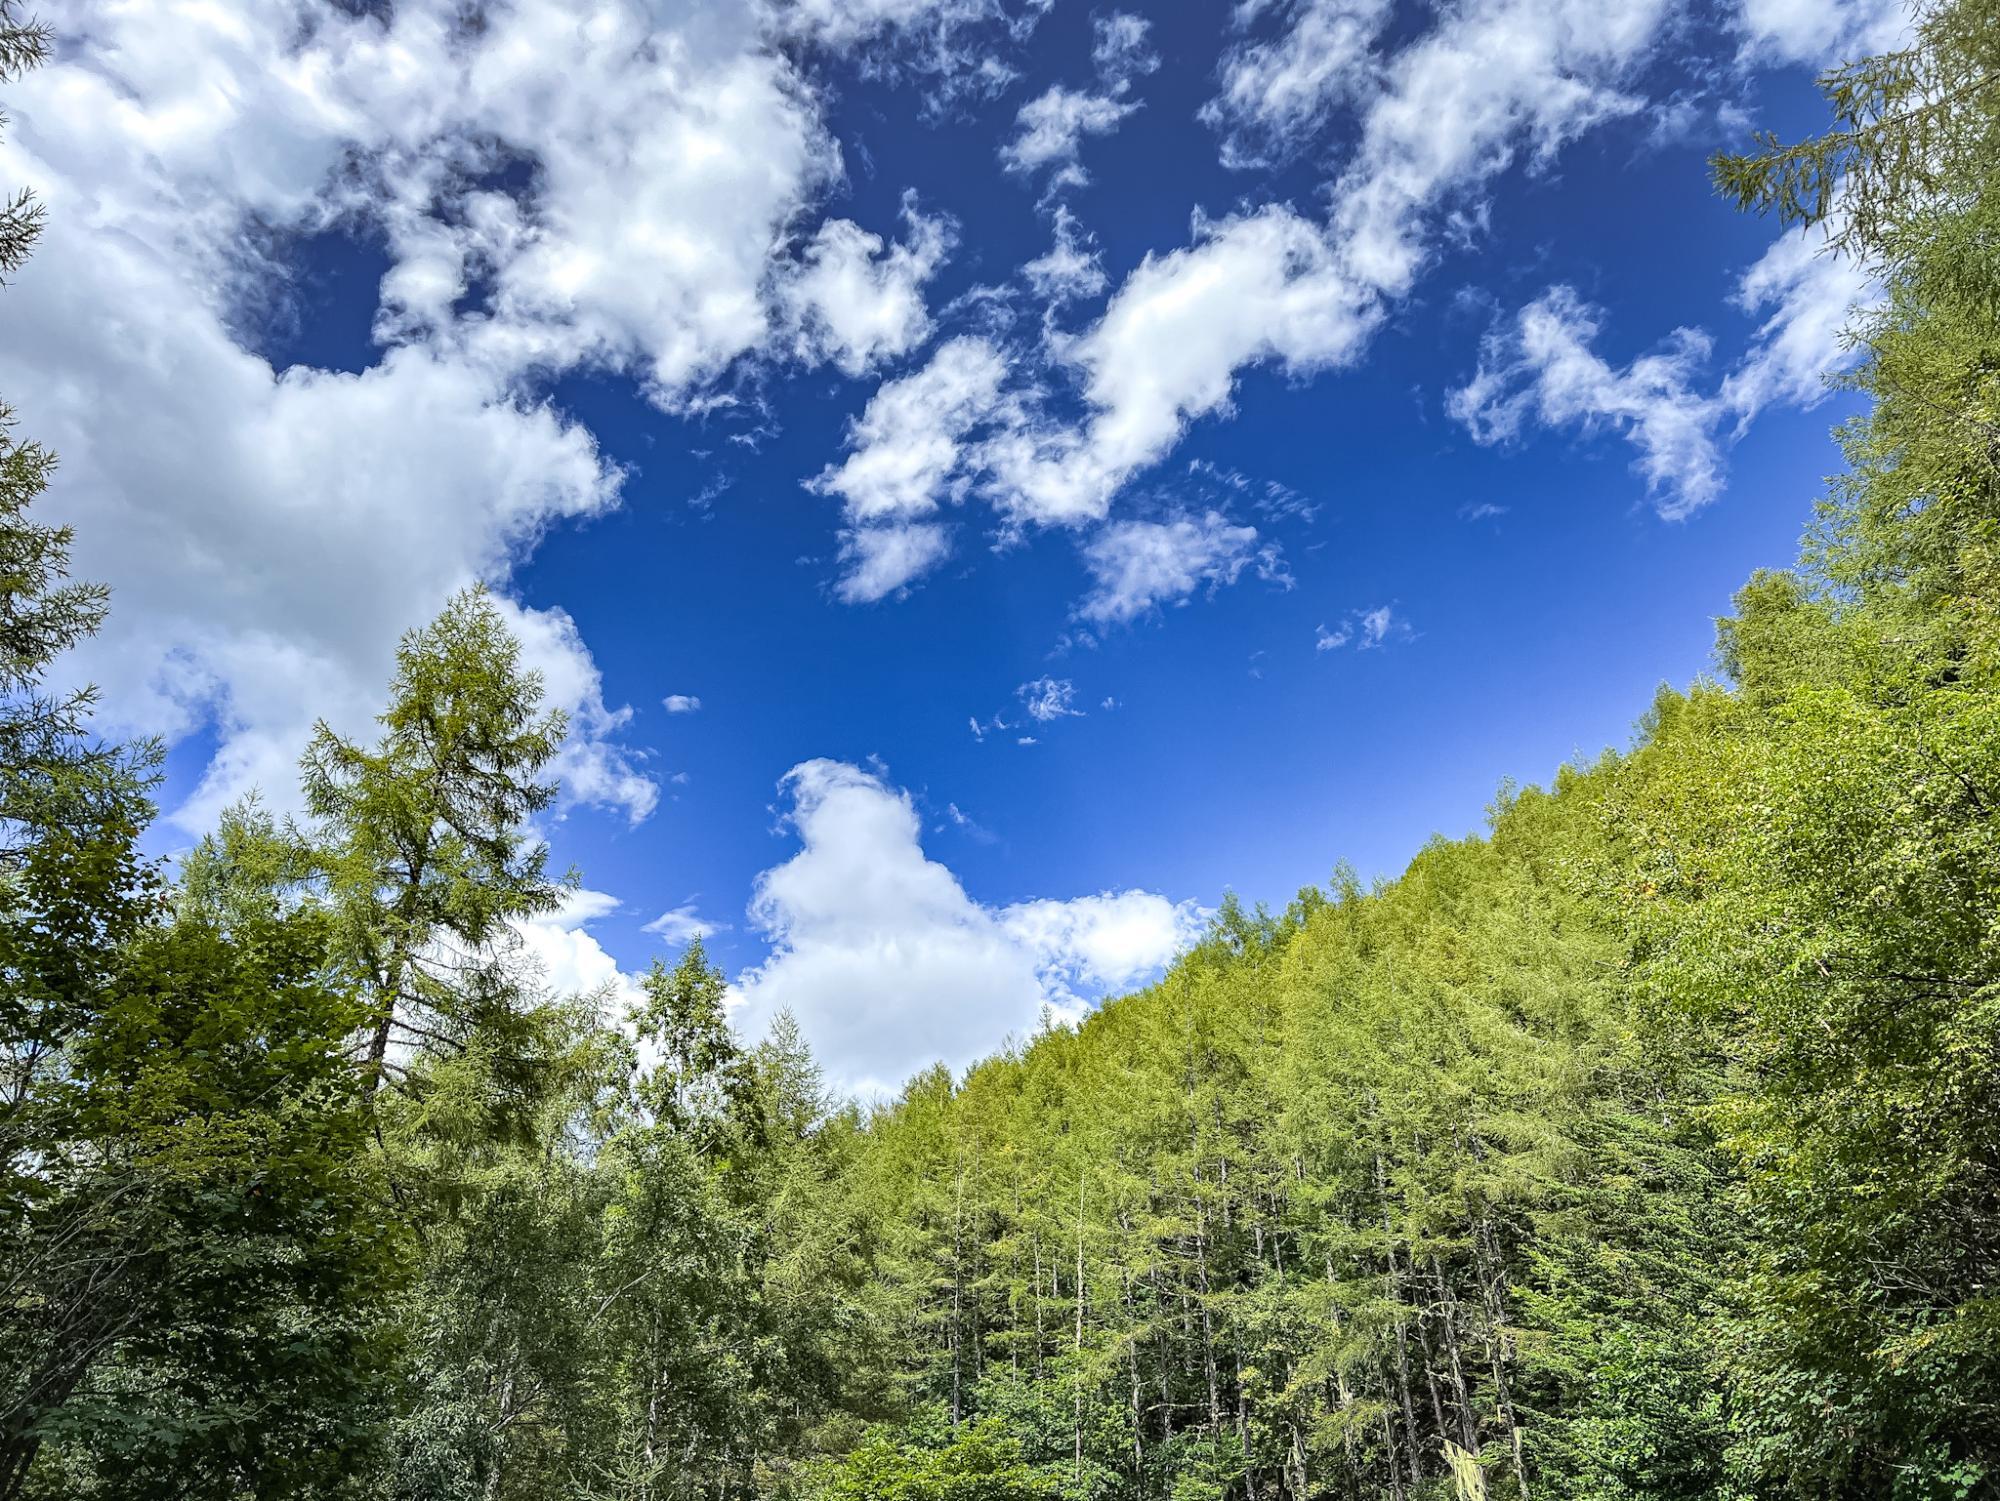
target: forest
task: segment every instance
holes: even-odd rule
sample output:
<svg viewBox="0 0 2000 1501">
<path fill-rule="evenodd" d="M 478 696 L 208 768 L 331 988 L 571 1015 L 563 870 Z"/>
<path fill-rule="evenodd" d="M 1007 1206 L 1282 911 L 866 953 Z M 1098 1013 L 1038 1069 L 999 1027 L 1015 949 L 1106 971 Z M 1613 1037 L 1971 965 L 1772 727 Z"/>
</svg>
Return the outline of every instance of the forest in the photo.
<svg viewBox="0 0 2000 1501">
<path fill-rule="evenodd" d="M 162 751 L 98 736 L 93 693 L 55 688 L 63 650 L 94 630 L 113 601 L 67 573 L 70 533 L 36 518 L 58 460 L 6 422 L 0 443 L 0 1498 L 341 1497 L 449 1501 L 1396 1501 L 1982 1497 L 2000 1483 L 2000 3 L 1931 0 L 1907 47 L 1827 74 L 1825 132 L 1715 161 L 1716 190 L 1747 211 L 1819 226 L 1883 288 L 1852 328 L 1860 411 L 1794 568 L 1750 577 L 1717 630 L 1714 678 L 1657 694 L 1626 749 L 1495 796 L 1483 836 L 1430 842 L 1397 879 L 1367 885 L 1343 868 L 1277 912 L 1229 901 L 1162 980 L 955 1074 L 939 1066 L 878 1105 L 837 1098 L 793 1023 L 740 1038 L 700 942 L 651 969 L 634 1012 L 547 988 L 513 934 L 570 888 L 534 832 L 565 730 L 488 596 L 474 590 L 405 638 L 374 740 L 321 729 L 301 762 L 297 818 L 245 802 L 171 866 L 143 852 Z M 40 63 L 50 36 L 0 3 L 0 80 Z M 22 194 L 0 213 L 0 275 L 29 255 L 45 206 Z"/>
</svg>

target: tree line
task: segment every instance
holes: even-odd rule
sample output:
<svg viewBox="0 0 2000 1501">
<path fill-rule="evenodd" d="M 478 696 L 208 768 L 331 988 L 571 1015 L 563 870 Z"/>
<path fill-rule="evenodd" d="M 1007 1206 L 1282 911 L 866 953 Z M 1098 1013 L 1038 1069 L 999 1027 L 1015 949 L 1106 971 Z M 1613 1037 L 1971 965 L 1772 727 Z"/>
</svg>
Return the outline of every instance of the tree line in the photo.
<svg viewBox="0 0 2000 1501">
<path fill-rule="evenodd" d="M 292 818 L 246 801 L 172 868 L 142 854 L 161 748 L 98 738 L 92 694 L 50 688 L 54 662 L 105 618 L 106 592 L 68 578 L 69 533 L 33 516 L 56 464 L 0 411 L 0 1498 L 349 1497 L 385 1501 L 1395 1501 L 1973 1497 L 2000 1494 L 2000 203 L 2000 4 L 1932 0 L 1905 48 L 1828 74 L 1829 130 L 1715 163 L 1720 191 L 1785 223 L 1819 224 L 1884 287 L 1853 327 L 1862 410 L 1795 569 L 1754 575 L 1719 626 L 1716 679 L 1658 695 L 1629 748 L 1496 797 L 1485 835 L 1429 844 L 1397 879 L 1366 885 L 1345 869 L 1276 913 L 1225 901 L 1207 934 L 1155 985 L 867 1108 L 829 1091 L 794 1023 L 739 1038 L 700 944 L 646 974 L 638 1004 L 553 992 L 522 955 L 518 924 L 555 909 L 570 885 L 534 832 L 565 731 L 489 598 L 472 590 L 403 641 L 375 738 L 314 735 Z M 48 35 L 0 0 L 0 80 L 44 60 Z M 0 277 L 22 265 L 42 221 L 25 194 L 0 212 Z"/>
</svg>

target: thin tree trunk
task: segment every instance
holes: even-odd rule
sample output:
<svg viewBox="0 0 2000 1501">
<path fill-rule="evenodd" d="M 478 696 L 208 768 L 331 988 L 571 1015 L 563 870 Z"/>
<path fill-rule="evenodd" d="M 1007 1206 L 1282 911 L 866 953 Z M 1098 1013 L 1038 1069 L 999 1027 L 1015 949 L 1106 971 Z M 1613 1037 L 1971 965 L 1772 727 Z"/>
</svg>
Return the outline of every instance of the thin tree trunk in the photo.
<svg viewBox="0 0 2000 1501">
<path fill-rule="evenodd" d="M 1390 1297 L 1400 1310 L 1394 1324 L 1399 1392 L 1410 1449 L 1408 1462 L 1411 1484 L 1416 1485 L 1420 1476 L 1417 1465 L 1421 1447 L 1410 1390 L 1408 1345 L 1406 1324 L 1402 1314 L 1405 1310 L 1399 1270 L 1394 1248 L 1395 1242 L 1392 1222 L 1389 1214 L 1385 1166 L 1379 1150 L 1375 1155 L 1377 1185 L 1380 1196 Z"/>
<path fill-rule="evenodd" d="M 1476 1455 L 1480 1452 L 1476 1416 L 1465 1374 L 1457 1329 L 1459 1303 L 1434 1252 L 1429 1258 L 1432 1272 L 1444 1307 L 1445 1332 L 1451 1372 L 1461 1419 L 1461 1443 L 1471 1453 Z"/>
<path fill-rule="evenodd" d="M 1475 1250 L 1481 1290 L 1488 1322 L 1488 1352 L 1496 1384 L 1496 1399 L 1501 1419 L 1507 1428 L 1516 1466 L 1517 1483 L 1522 1501 L 1528 1501 L 1529 1491 L 1525 1473 L 1524 1446 L 1506 1373 L 1507 1350 L 1505 1346 L 1505 1270 L 1487 1218 L 1480 1216 L 1475 1219 Z M 1486 1265 L 1489 1255 L 1492 1263 L 1489 1273 Z"/>
<path fill-rule="evenodd" d="M 1086 1289 L 1084 1245 L 1085 1175 L 1083 1167 L 1079 1166 L 1076 1232 L 1076 1263 L 1074 1357 L 1074 1477 L 1081 1484 L 1083 1457 L 1082 1423 L 1083 1407 L 1083 1373 L 1082 1350 Z"/>
<path fill-rule="evenodd" d="M 1144 1470 L 1142 1382 L 1137 1355 L 1140 1323 L 1132 1296 L 1130 1267 L 1121 1264 L 1121 1297 L 1127 1326 L 1125 1342 L 1128 1356 L 1130 1387 L 1130 1401 L 1133 1430 L 1135 1477 Z M 1129 1237 L 1129 1223 L 1121 1211 L 1120 1222 Z"/>
<path fill-rule="evenodd" d="M 1397 1455 L 1393 1425 L 1385 1411 L 1381 1419 L 1384 1431 L 1388 1472 L 1392 1497 L 1397 1501 L 1403 1501 L 1405 1494 L 1402 1479 L 1397 1466 Z M 1414 1484 L 1414 1469 L 1412 1473 Z"/>
<path fill-rule="evenodd" d="M 1219 1437 L 1221 1418 L 1218 1370 L 1215 1356 L 1213 1322 L 1209 1305 L 1210 1289 L 1207 1262 L 1206 1211 L 1197 1196 L 1197 1227 L 1196 1242 L 1198 1279 L 1197 1288 L 1203 1344 L 1204 1368 L 1208 1392 L 1209 1424 L 1212 1437 Z M 1196 1184 L 1200 1181 L 1197 1169 Z"/>
</svg>

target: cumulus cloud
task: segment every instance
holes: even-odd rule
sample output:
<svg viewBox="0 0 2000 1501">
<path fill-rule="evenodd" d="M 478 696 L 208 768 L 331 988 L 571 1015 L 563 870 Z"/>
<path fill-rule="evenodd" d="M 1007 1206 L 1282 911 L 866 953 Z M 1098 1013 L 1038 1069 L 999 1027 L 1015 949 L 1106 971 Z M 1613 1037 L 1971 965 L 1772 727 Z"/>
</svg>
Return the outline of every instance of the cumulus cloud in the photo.
<svg viewBox="0 0 2000 1501">
<path fill-rule="evenodd" d="M 560 608 L 529 609 L 503 597 L 496 602 L 521 646 L 523 665 L 541 676 L 547 705 L 564 711 L 572 728 L 551 769 L 562 780 L 564 800 L 623 810 L 632 825 L 644 820 L 658 804 L 659 784 L 640 769 L 641 754 L 623 747 L 615 737 L 633 718 L 629 706 L 608 707 L 604 697 L 602 677 L 572 618 Z"/>
<path fill-rule="evenodd" d="M 1092 298 L 1103 291 L 1107 283 L 1098 251 L 1088 248 L 1093 239 L 1079 230 L 1074 216 L 1064 204 L 1056 206 L 1053 224 L 1053 244 L 1047 253 L 1023 265 L 1021 269 L 1034 293 L 1053 308 L 1073 300 Z"/>
<path fill-rule="evenodd" d="M 835 586 L 836 595 L 846 603 L 874 602 L 902 590 L 949 555 L 950 540 L 945 527 L 935 522 L 876 526 L 843 532 L 839 556 L 845 570 Z"/>
<path fill-rule="evenodd" d="M 1641 109 L 1643 101 L 1624 86 L 1660 35 L 1673 6 L 1666 0 L 1479 0 L 1447 12 L 1440 25 L 1387 62 L 1382 87 L 1367 105 L 1355 156 L 1335 186 L 1332 226 L 1350 266 L 1368 285 L 1395 296 L 1408 290 L 1430 251 L 1425 222 L 1442 197 L 1468 192 L 1511 165 L 1524 148 L 1533 162 L 1548 162 L 1563 145 L 1600 123 Z"/>
<path fill-rule="evenodd" d="M 514 925 L 530 968 L 537 972 L 548 989 L 557 996 L 604 997 L 609 1015 L 621 1018 L 629 1007 L 644 999 L 638 977 L 625 972 L 586 929 L 590 923 L 620 909 L 618 901 L 605 893 L 580 888 L 567 893 L 557 910 Z"/>
<path fill-rule="evenodd" d="M 1198 223 L 1195 244 L 1162 256 L 1149 256 L 1126 279 L 1096 324 L 1063 345 L 1062 356 L 1079 373 L 1090 416 L 1078 427 L 1025 419 L 996 436 L 983 450 L 992 497 L 1010 519 L 1044 525 L 1079 525 L 1103 519 L 1116 492 L 1138 471 L 1158 461 L 1179 441 L 1189 422 L 1228 407 L 1239 367 L 1267 360 L 1296 375 L 1339 363 L 1357 354 L 1375 321 L 1317 228 L 1288 208 L 1272 207 L 1244 216 Z"/>
<path fill-rule="evenodd" d="M 1809 407 L 1826 393 L 1826 375 L 1850 362 L 1851 352 L 1843 337 L 1856 308 L 1871 303 L 1880 294 L 1877 284 L 1851 258 L 1831 253 L 1821 230 L 1803 226 L 1779 238 L 1740 279 L 1735 300 L 1744 311 L 1765 317 L 1746 356 L 1723 384 L 1722 405 L 1737 417 L 1739 428 L 1774 401 Z"/>
<path fill-rule="evenodd" d="M 662 700 L 663 707 L 671 714 L 685 714 L 699 711 L 702 706 L 700 696 L 684 694 L 670 694 Z"/>
<path fill-rule="evenodd" d="M 1026 0 L 1011 6 L 1000 0 L 754 0 L 747 8 L 758 14 L 777 41 L 808 41 L 838 50 L 869 47 L 859 55 L 863 71 L 880 77 L 913 73 L 931 81 L 934 100 L 945 101 L 964 93 L 989 93 L 1013 79 L 1013 70 L 991 49 L 992 40 L 1019 42 L 1031 32 L 1048 5 L 1048 0 Z"/>
<path fill-rule="evenodd" d="M 788 826 L 801 841 L 798 853 L 758 878 L 750 916 L 772 943 L 771 957 L 740 975 L 731 993 L 741 1027 L 753 1036 L 782 1008 L 792 1011 L 833 1080 L 860 1093 L 887 1093 L 918 1069 L 940 1060 L 959 1069 L 1034 1026 L 1045 1003 L 1072 1011 L 1091 995 L 1145 981 L 1197 935 L 1204 915 L 1192 905 L 1137 890 L 990 908 L 970 897 L 953 871 L 924 855 L 918 816 L 909 795 L 861 767 L 821 759 L 796 766 L 784 779 Z"/>
<path fill-rule="evenodd" d="M 1092 58 L 1100 77 L 1113 90 L 1128 86 L 1135 77 L 1154 72 L 1159 67 L 1159 58 L 1149 45 L 1150 21 L 1131 13 L 1115 12 L 1096 18 L 1093 25 L 1094 39 Z"/>
<path fill-rule="evenodd" d="M 1054 166 L 1049 191 L 1085 185 L 1089 177 L 1077 161 L 1084 136 L 1108 134 L 1140 106 L 1129 97 L 1133 79 L 1157 69 L 1158 59 L 1147 44 L 1150 22 L 1130 13 L 1113 13 L 1095 20 L 1092 56 L 1100 83 L 1094 91 L 1054 86 L 1019 108 L 1014 139 L 1002 145 L 999 157 L 1007 171 L 1025 175 Z"/>
<path fill-rule="evenodd" d="M 1259 548 L 1256 528 L 1232 524 L 1221 514 L 1212 510 L 1200 516 L 1182 516 L 1166 521 L 1135 520 L 1115 522 L 1101 529 L 1082 551 L 1093 584 L 1077 611 L 1083 618 L 1100 623 L 1128 622 L 1156 607 L 1183 603 L 1199 588 L 1215 589 L 1235 582 L 1246 566 L 1254 565 L 1262 578 L 1288 581 L 1274 547 Z"/>
<path fill-rule="evenodd" d="M 1130 890 L 1059 900 L 1039 899 L 1002 908 L 998 914 L 1003 928 L 1033 955 L 1044 996 L 1060 1012 L 1074 1014 L 1086 1004 L 1084 997 L 1127 990 L 1154 977 L 1169 958 L 1198 939 L 1205 914 L 1189 902 L 1174 904 L 1153 893 Z"/>
<path fill-rule="evenodd" d="M 1008 366 L 997 348 L 982 338 L 963 336 L 941 345 L 922 369 L 881 386 L 850 430 L 848 459 L 808 482 L 811 489 L 840 497 L 846 524 L 840 554 L 844 569 L 835 592 L 849 602 L 875 601 L 904 587 L 949 554 L 949 539 L 943 525 L 923 520 L 966 484 L 962 461 L 966 436 L 994 411 Z"/>
<path fill-rule="evenodd" d="M 827 468 L 812 484 L 819 492 L 840 496 L 847 521 L 853 525 L 900 522 L 935 511 L 949 484 L 959 475 L 962 441 L 970 430 L 992 412 L 1008 370 L 1005 359 L 990 341 L 967 335 L 942 344 L 923 369 L 880 386 L 849 433 L 850 455 L 840 466 Z"/>
</svg>

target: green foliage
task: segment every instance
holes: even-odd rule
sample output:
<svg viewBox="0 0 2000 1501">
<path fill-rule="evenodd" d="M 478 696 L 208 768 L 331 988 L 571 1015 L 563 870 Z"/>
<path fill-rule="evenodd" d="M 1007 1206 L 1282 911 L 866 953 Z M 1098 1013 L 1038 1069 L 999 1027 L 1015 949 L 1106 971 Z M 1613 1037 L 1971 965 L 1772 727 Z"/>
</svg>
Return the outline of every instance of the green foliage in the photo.
<svg viewBox="0 0 2000 1501">
<path fill-rule="evenodd" d="M 996 1420 L 953 1426 L 942 1413 L 931 1413 L 928 1421 L 893 1430 L 876 1430 L 839 1463 L 824 1466 L 812 1478 L 805 1494 L 812 1501 L 1060 1501 L 1072 1493 L 1049 1465 L 1029 1465 L 1021 1460 L 1019 1443 Z"/>
<path fill-rule="evenodd" d="M 402 1249 L 365 1144 L 361 1093 L 342 1048 L 356 1015 L 351 1002 L 320 985 L 326 935 L 317 920 L 271 919 L 226 933 L 197 922 L 155 928 L 127 945 L 91 1030 L 77 1042 L 70 1081 L 78 1136 L 89 1143 L 48 1172 L 56 1194 L 19 1269 L 28 1288 L 18 1355 L 29 1367 L 27 1440 L 49 1446 L 50 1494 L 121 1497 L 327 1494 L 339 1487 L 363 1441 L 392 1340 L 372 1311 L 397 1276 Z"/>
</svg>

